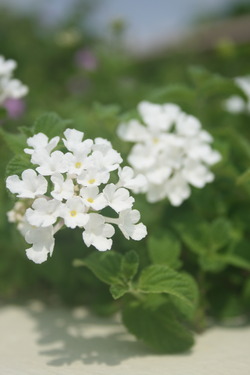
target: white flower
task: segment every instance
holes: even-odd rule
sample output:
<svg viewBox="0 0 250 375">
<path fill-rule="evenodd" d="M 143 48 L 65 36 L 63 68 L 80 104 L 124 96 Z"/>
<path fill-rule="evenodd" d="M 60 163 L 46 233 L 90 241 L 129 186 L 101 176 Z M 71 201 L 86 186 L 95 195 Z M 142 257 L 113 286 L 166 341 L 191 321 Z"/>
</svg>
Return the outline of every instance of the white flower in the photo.
<svg viewBox="0 0 250 375">
<path fill-rule="evenodd" d="M 17 65 L 15 61 L 10 59 L 11 60 L 5 60 L 3 56 L 0 56 L 0 76 L 9 76 L 11 75 L 13 70 L 15 69 Z"/>
<path fill-rule="evenodd" d="M 138 142 L 148 140 L 149 136 L 147 129 L 136 120 L 132 120 L 127 123 L 123 123 L 119 125 L 117 132 L 118 136 L 122 139 L 126 141 L 134 142 Z"/>
<path fill-rule="evenodd" d="M 124 210 L 129 209 L 131 208 L 134 202 L 134 198 L 130 196 L 129 192 L 127 189 L 123 188 L 118 188 L 113 184 L 108 184 L 103 190 L 104 197 L 106 198 L 108 205 L 112 208 L 118 213 Z"/>
<path fill-rule="evenodd" d="M 45 199 L 47 198 L 38 198 L 32 203 L 32 208 L 28 208 L 26 212 L 26 218 L 29 224 L 39 227 L 46 227 L 52 225 L 56 222 L 59 215 L 59 211 L 61 204 L 60 202 L 54 199 L 48 200 Z"/>
<path fill-rule="evenodd" d="M 118 134 L 122 139 L 136 142 L 127 158 L 133 168 L 136 176 L 144 175 L 146 182 L 142 186 L 137 188 L 136 192 L 145 192 L 149 202 L 155 202 L 167 198 L 174 206 L 179 205 L 190 196 L 190 189 L 189 184 L 201 188 L 207 183 L 212 181 L 214 177 L 207 167 L 214 164 L 221 160 L 221 155 L 216 151 L 211 148 L 212 138 L 210 134 L 202 129 L 200 121 L 196 118 L 181 111 L 179 107 L 173 104 L 167 104 L 159 105 L 146 102 L 143 102 L 138 105 L 138 110 L 145 125 L 141 124 L 136 120 L 132 120 L 126 124 L 122 123 L 118 128 Z M 130 187 L 125 182 L 124 186 Z"/>
<path fill-rule="evenodd" d="M 112 237 L 115 232 L 113 224 L 118 225 L 125 234 L 126 238 L 140 239 L 147 233 L 143 224 L 136 224 L 139 219 L 138 214 L 133 213 L 132 208 L 134 201 L 126 187 L 135 190 L 143 190 L 146 183 L 145 177 L 139 175 L 135 176 L 133 170 L 128 167 L 121 168 L 120 164 L 122 159 L 119 153 L 114 150 L 110 142 L 101 138 L 97 138 L 93 141 L 89 139 L 83 140 L 84 133 L 74 129 L 67 129 L 64 133 L 65 138 L 60 141 L 59 137 L 49 138 L 43 133 L 36 134 L 27 140 L 28 147 L 23 151 L 30 156 L 30 160 L 34 165 L 33 169 L 24 170 L 20 179 L 17 175 L 7 177 L 6 184 L 10 191 L 26 201 L 16 203 L 13 209 L 8 214 L 9 221 L 16 223 L 19 230 L 31 247 L 26 250 L 27 257 L 37 263 L 42 263 L 51 255 L 54 247 L 54 235 L 63 227 L 74 229 L 78 227 L 83 229 L 83 240 L 87 246 L 93 246 L 102 251 L 109 250 L 112 245 Z M 62 149 L 66 148 L 67 152 L 57 150 L 53 151 L 57 145 Z M 113 210 L 110 216 L 102 216 L 104 212 L 108 213 Z M 115 184 L 109 182 L 112 174 L 112 181 L 119 181 Z M 120 213 L 119 218 L 115 217 L 116 213 Z M 107 211 L 102 210 L 109 206 Z"/>
<path fill-rule="evenodd" d="M 108 205 L 107 201 L 105 198 L 103 193 L 99 193 L 99 188 L 96 186 L 88 186 L 90 187 L 85 187 L 81 188 L 80 193 L 81 196 L 84 203 L 86 207 L 89 207 L 97 211 L 101 210 Z"/>
<path fill-rule="evenodd" d="M 77 182 L 82 185 L 85 186 L 99 186 L 99 185 L 107 183 L 110 177 L 110 175 L 108 171 L 100 171 L 97 169 L 91 168 L 87 170 L 83 170 L 81 174 L 77 177 Z"/>
<path fill-rule="evenodd" d="M 28 90 L 27 86 L 23 85 L 19 80 L 15 79 L 12 78 L 12 75 L 13 71 L 16 67 L 16 62 L 12 60 L 5 60 L 3 56 L 0 56 L 0 105 L 2 105 L 5 101 L 5 100 L 13 98 L 14 99 L 18 99 L 22 97 L 28 93 Z"/>
<path fill-rule="evenodd" d="M 164 131 L 169 130 L 178 117 L 180 112 L 180 108 L 176 105 L 171 103 L 172 104 L 159 105 L 144 101 L 138 104 L 138 111 L 146 125 L 155 132 L 155 131 L 162 130 Z"/>
<path fill-rule="evenodd" d="M 52 175 L 56 173 L 64 173 L 68 172 L 69 168 L 69 165 L 72 159 L 72 155 L 73 154 L 69 153 L 64 154 L 64 153 L 60 151 L 56 151 L 52 152 L 50 156 L 45 153 L 37 151 L 37 152 L 32 155 L 31 160 L 34 164 L 38 164 L 40 166 L 35 169 L 41 174 L 41 175 L 46 176 Z M 34 161 L 34 156 L 36 156 L 35 160 Z"/>
<path fill-rule="evenodd" d="M 75 129 L 67 129 L 64 133 L 65 139 L 63 139 L 64 144 L 67 149 L 75 154 L 75 156 L 80 155 L 81 155 L 81 157 L 88 155 L 91 150 L 93 143 L 93 141 L 89 139 L 82 141 L 83 137 L 84 137 L 84 133 L 79 131 Z"/>
<path fill-rule="evenodd" d="M 204 187 L 206 183 L 211 182 L 214 180 L 214 175 L 209 170 L 206 166 L 194 160 L 187 160 L 183 169 L 182 170 L 182 175 L 186 180 L 188 182 L 194 186 L 198 188 L 202 188 Z"/>
<path fill-rule="evenodd" d="M 246 103 L 243 98 L 235 95 L 233 96 L 232 96 L 224 102 L 224 106 L 227 111 L 233 113 L 238 114 L 236 113 L 241 113 L 245 111 L 247 107 L 246 108 Z"/>
<path fill-rule="evenodd" d="M 117 187 L 123 186 L 126 188 L 131 190 L 136 193 L 143 192 L 147 191 L 147 180 L 143 174 L 138 174 L 136 177 L 133 169 L 127 166 L 123 167 L 125 168 L 119 168 L 118 171 L 119 180 L 117 184 Z"/>
<path fill-rule="evenodd" d="M 79 145 L 80 145 L 84 136 L 84 133 L 79 131 L 75 129 L 68 129 L 70 128 L 66 129 L 64 133 L 65 139 L 63 139 L 63 142 L 66 148 L 70 151 L 74 151 L 77 147 Z"/>
<path fill-rule="evenodd" d="M 40 152 L 44 149 L 47 152 L 48 156 L 51 152 L 57 145 L 60 139 L 61 138 L 57 136 L 49 140 L 48 138 L 45 134 L 41 133 L 38 133 L 33 136 L 27 139 L 27 145 L 33 148 L 29 149 L 29 148 L 24 149 L 24 152 L 31 155 L 36 151 Z"/>
<path fill-rule="evenodd" d="M 245 113 L 250 113 L 250 76 L 246 76 L 244 77 L 238 77 L 234 79 L 234 80 L 236 84 L 243 92 L 246 96 L 247 97 L 247 101 L 246 101 L 241 97 L 237 95 L 232 96 L 224 102 L 224 108 L 229 112 L 237 114 L 238 113 L 242 113 L 247 112 Z"/>
<path fill-rule="evenodd" d="M 79 197 L 75 196 L 75 197 L 69 199 L 66 203 L 62 205 L 60 211 L 60 215 L 64 220 L 65 225 L 70 228 L 83 227 L 85 226 L 89 219 L 89 215 L 87 214 L 86 213 L 86 207 L 83 202 L 83 200 Z"/>
<path fill-rule="evenodd" d="M 12 193 L 17 194 L 17 197 L 22 198 L 34 198 L 37 196 L 42 195 L 46 193 L 48 184 L 46 179 L 42 176 L 37 174 L 34 170 L 30 169 L 26 169 L 22 174 L 22 180 L 16 175 L 9 176 L 6 181 L 6 186 Z"/>
<path fill-rule="evenodd" d="M 89 220 L 82 235 L 83 239 L 85 243 L 88 247 L 91 245 L 95 246 L 99 251 L 103 251 L 110 250 L 112 245 L 112 241 L 110 238 L 114 235 L 115 231 L 112 225 L 105 223 L 105 220 L 103 216 L 95 213 L 89 213 Z"/>
<path fill-rule="evenodd" d="M 113 171 L 117 169 L 118 169 L 119 165 L 122 161 L 122 159 L 119 153 L 113 149 L 109 149 L 108 151 L 104 153 L 98 150 L 99 151 L 93 151 L 93 153 L 88 157 L 86 162 L 87 168 L 95 168 L 99 170 L 100 171 Z"/>
<path fill-rule="evenodd" d="M 45 228 L 35 227 L 30 226 L 30 228 L 26 231 L 25 238 L 26 242 L 33 245 L 32 247 L 26 250 L 26 254 L 29 259 L 39 264 L 47 260 L 48 254 L 52 255 L 55 241 L 53 235 L 53 227 L 49 226 Z"/>
<path fill-rule="evenodd" d="M 68 199 L 73 197 L 74 193 L 74 184 L 72 180 L 73 179 L 67 178 L 64 180 L 63 174 L 57 173 L 51 176 L 51 181 L 53 182 L 54 188 L 51 192 L 51 196 L 56 199 L 61 201 L 64 199 Z"/>
<path fill-rule="evenodd" d="M 145 225 L 141 223 L 137 224 L 140 219 L 140 214 L 138 210 L 129 210 L 129 209 L 120 212 L 118 226 L 126 238 L 129 239 L 131 238 L 135 240 L 140 240 L 146 236 L 147 235 L 147 231 Z"/>
</svg>

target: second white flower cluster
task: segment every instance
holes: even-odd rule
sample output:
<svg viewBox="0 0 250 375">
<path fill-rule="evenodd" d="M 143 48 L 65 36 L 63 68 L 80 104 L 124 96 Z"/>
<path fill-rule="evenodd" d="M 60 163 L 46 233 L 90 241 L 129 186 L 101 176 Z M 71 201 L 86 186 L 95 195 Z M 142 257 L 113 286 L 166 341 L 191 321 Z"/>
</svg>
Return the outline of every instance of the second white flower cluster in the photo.
<svg viewBox="0 0 250 375">
<path fill-rule="evenodd" d="M 113 224 L 116 224 L 127 239 L 140 240 L 147 235 L 146 228 L 142 223 L 138 223 L 140 219 L 140 212 L 133 209 L 134 200 L 128 189 L 139 191 L 146 182 L 144 177 L 140 175 L 134 177 L 134 171 L 129 167 L 120 168 L 122 159 L 119 153 L 113 149 L 110 142 L 101 138 L 83 140 L 84 133 L 74 129 L 67 129 L 60 145 L 60 137 L 55 137 L 50 140 L 45 134 L 39 133 L 28 139 L 27 143 L 29 147 L 24 150 L 29 155 L 34 168 L 24 170 L 21 177 L 14 175 L 8 177 L 6 181 L 7 188 L 21 200 L 16 203 L 12 211 L 8 213 L 9 221 L 17 223 L 20 231 L 28 243 L 32 245 L 26 252 L 28 258 L 37 263 L 43 263 L 47 258 L 48 254 L 52 255 L 54 244 L 54 234 L 64 225 L 72 229 L 79 227 L 84 229 L 82 234 L 83 240 L 87 246 L 92 245 L 102 252 L 112 247 L 112 237 L 115 232 Z M 104 215 L 102 210 L 108 207 L 111 208 L 111 217 Z"/>
<path fill-rule="evenodd" d="M 156 202 L 168 197 L 171 204 L 178 207 L 182 202 L 190 196 L 191 192 L 190 185 L 200 188 L 204 187 L 206 183 L 213 181 L 214 177 L 213 173 L 209 169 L 210 166 L 218 162 L 221 158 L 219 152 L 211 148 L 212 137 L 207 131 L 203 130 L 200 121 L 194 116 L 186 114 L 176 104 L 168 103 L 163 105 L 146 102 L 145 101 L 138 104 L 138 111 L 142 119 L 143 123 L 135 119 L 119 125 L 118 134 L 123 140 L 135 143 L 127 159 L 137 174 L 142 174 L 146 177 L 147 184 L 142 185 L 142 190 L 139 191 L 145 193 L 149 202 Z"/>
</svg>

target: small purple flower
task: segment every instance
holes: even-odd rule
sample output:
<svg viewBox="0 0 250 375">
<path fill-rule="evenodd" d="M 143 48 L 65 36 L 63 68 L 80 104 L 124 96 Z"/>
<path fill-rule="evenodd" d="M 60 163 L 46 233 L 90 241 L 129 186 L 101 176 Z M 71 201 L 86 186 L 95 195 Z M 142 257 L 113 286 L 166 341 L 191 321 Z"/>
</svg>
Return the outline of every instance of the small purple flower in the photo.
<svg viewBox="0 0 250 375">
<path fill-rule="evenodd" d="M 78 50 L 75 56 L 75 61 L 76 65 L 80 68 L 82 68 L 88 71 L 94 71 L 97 69 L 98 63 L 96 57 L 90 49 L 81 49 L 79 50 Z"/>
<path fill-rule="evenodd" d="M 24 113 L 26 108 L 24 100 L 22 99 L 9 98 L 5 100 L 4 105 L 8 113 L 9 117 L 14 118 L 20 118 Z"/>
</svg>

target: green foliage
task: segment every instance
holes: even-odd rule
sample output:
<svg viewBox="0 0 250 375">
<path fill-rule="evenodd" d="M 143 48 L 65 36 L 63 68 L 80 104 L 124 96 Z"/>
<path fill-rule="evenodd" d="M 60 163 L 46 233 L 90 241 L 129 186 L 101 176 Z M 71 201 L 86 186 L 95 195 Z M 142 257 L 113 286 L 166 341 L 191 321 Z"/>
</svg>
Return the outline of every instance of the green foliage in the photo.
<svg viewBox="0 0 250 375">
<path fill-rule="evenodd" d="M 159 238 L 153 237 L 154 236 L 149 237 L 148 242 L 148 246 L 149 256 L 152 263 L 157 264 L 166 265 L 172 268 L 176 269 L 180 268 L 182 264 L 179 258 L 181 253 L 181 246 L 180 242 L 176 236 L 174 236 L 170 231 L 166 233 L 165 232 L 163 237 Z"/>
<path fill-rule="evenodd" d="M 138 283 L 138 290 L 143 293 L 165 293 L 172 297 L 174 301 L 179 301 L 179 305 L 181 305 L 182 312 L 185 312 L 188 317 L 194 313 L 197 306 L 198 296 L 198 291 L 197 286 L 195 282 L 191 276 L 175 271 L 167 266 L 163 265 L 151 265 L 143 270 L 140 276 Z"/>
<path fill-rule="evenodd" d="M 90 138 L 101 137 L 108 138 L 123 157 L 125 166 L 127 154 L 131 147 L 116 138 L 117 123 L 135 118 L 137 105 L 142 99 L 160 103 L 172 102 L 181 106 L 185 111 L 198 117 L 203 125 L 214 137 L 214 147 L 222 153 L 222 161 L 213 167 L 215 180 L 203 189 L 192 188 L 191 198 L 180 207 L 171 207 L 166 200 L 153 205 L 146 202 L 143 196 L 136 197 L 136 204 L 141 213 L 142 221 L 147 224 L 149 235 L 146 243 L 134 242 L 131 252 L 131 243 L 116 233 L 120 251 L 100 252 L 85 248 L 73 231 L 57 233 L 57 248 L 49 261 L 38 267 L 27 260 L 24 251 L 26 245 L 14 228 L 7 222 L 6 213 L 13 204 L 4 186 L 4 178 L 0 182 L 0 246 L 2 254 L 0 269 L 0 296 L 2 300 L 18 298 L 42 298 L 53 301 L 55 295 L 67 303 L 86 304 L 101 312 L 121 309 L 123 321 L 129 331 L 156 351 L 172 353 L 187 350 L 193 345 L 193 330 L 206 326 L 206 319 L 222 322 L 240 316 L 249 322 L 250 310 L 250 226 L 250 137 L 248 113 L 234 114 L 227 113 L 224 107 L 224 101 L 233 94 L 247 101 L 246 96 L 235 83 L 233 77 L 249 74 L 250 44 L 219 45 L 210 50 L 194 51 L 183 50 L 167 51 L 149 58 L 135 59 L 122 50 L 122 35 L 111 45 L 91 35 L 86 25 L 77 28 L 79 35 L 77 40 L 65 45 L 62 37 L 72 20 L 58 29 L 38 31 L 36 20 L 14 16 L 1 9 L 0 37 L 1 55 L 18 60 L 18 67 L 16 77 L 30 88 L 30 93 L 25 99 L 27 111 L 19 119 L 12 119 L 6 110 L 1 108 L 0 148 L 1 152 L 0 166 L 1 176 L 19 174 L 24 170 L 31 167 L 30 157 L 23 152 L 27 138 L 39 132 L 45 133 L 48 137 L 61 136 L 66 127 L 73 127 L 82 131 Z M 97 61 L 96 70 L 90 71 L 75 64 L 75 56 L 82 47 L 92 51 Z M 74 258 L 84 258 L 74 262 L 79 268 L 71 268 Z M 16 44 L 16 32 L 18 28 L 19 38 Z"/>
<path fill-rule="evenodd" d="M 171 305 L 162 301 L 159 305 L 159 301 L 155 301 L 155 296 L 151 296 L 145 301 L 133 300 L 125 306 L 122 312 L 122 318 L 125 325 L 131 333 L 143 341 L 158 352 L 163 353 L 174 353 L 188 350 L 193 345 L 194 341 L 192 334 L 178 319 Z"/>
<path fill-rule="evenodd" d="M 55 113 L 51 112 L 52 113 L 46 113 L 40 116 L 35 122 L 33 128 L 33 133 L 36 134 L 40 132 L 42 132 L 46 134 L 49 138 L 62 135 L 62 134 L 66 127 L 70 125 L 73 122 L 70 120 L 64 120 L 59 116 Z"/>
<path fill-rule="evenodd" d="M 105 253 L 94 252 L 82 260 L 78 260 L 73 263 L 77 266 L 84 266 L 88 268 L 101 280 L 110 285 L 110 291 L 114 299 L 118 299 L 126 294 L 132 295 L 132 300 L 123 306 L 123 317 L 124 323 L 131 332 L 158 351 L 170 353 L 187 349 L 193 344 L 192 334 L 186 329 L 181 320 L 178 320 L 177 316 L 185 321 L 192 319 L 197 307 L 198 297 L 198 289 L 195 282 L 191 276 L 187 274 L 175 271 L 166 265 L 152 265 L 145 268 L 140 272 L 138 279 L 134 279 L 138 269 L 139 263 L 139 259 L 136 251 L 130 251 L 123 255 L 113 251 L 109 251 Z M 153 297 L 158 294 L 158 298 Z"/>
</svg>

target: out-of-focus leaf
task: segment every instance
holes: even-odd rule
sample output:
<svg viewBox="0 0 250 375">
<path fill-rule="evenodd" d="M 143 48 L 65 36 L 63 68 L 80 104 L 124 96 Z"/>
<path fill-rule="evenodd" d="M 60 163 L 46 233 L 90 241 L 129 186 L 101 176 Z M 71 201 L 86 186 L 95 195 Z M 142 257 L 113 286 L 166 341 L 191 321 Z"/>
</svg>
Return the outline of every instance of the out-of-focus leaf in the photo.
<svg viewBox="0 0 250 375">
<path fill-rule="evenodd" d="M 194 342 L 192 334 L 187 328 L 178 321 L 175 314 L 172 310 L 170 304 L 163 304 L 156 308 L 154 302 L 154 296 L 148 295 L 146 301 L 133 301 L 124 306 L 122 313 L 122 318 L 127 329 L 139 339 L 157 351 L 163 353 L 178 353 L 187 350 L 192 346 Z M 151 298 L 153 303 L 151 304 Z"/>
<path fill-rule="evenodd" d="M 82 260 L 76 260 L 74 263 L 75 266 L 84 266 L 88 268 L 102 281 L 108 284 L 116 284 L 121 282 L 121 264 L 122 258 L 121 254 L 117 253 L 113 251 L 108 251 L 106 252 L 94 252 Z"/>
<path fill-rule="evenodd" d="M 127 281 L 127 280 L 131 280 L 136 274 L 138 269 L 139 264 L 139 260 L 138 255 L 135 251 L 132 250 L 128 252 L 122 257 L 121 268 L 121 273 L 123 278 Z"/>
<path fill-rule="evenodd" d="M 3 139 L 11 151 L 15 154 L 19 154 L 25 152 L 23 151 L 26 146 L 27 146 L 26 141 L 27 138 L 22 134 L 15 134 L 9 133 L 0 128 L 0 134 Z"/>
<path fill-rule="evenodd" d="M 168 233 L 164 233 L 164 236 L 159 238 L 153 236 L 149 237 L 148 242 L 148 248 L 149 254 L 151 261 L 155 264 L 167 265 L 172 268 L 177 269 L 181 266 L 181 262 L 179 258 L 180 257 L 181 249 L 180 243 L 178 239 L 170 232 L 166 232 Z"/>
</svg>

